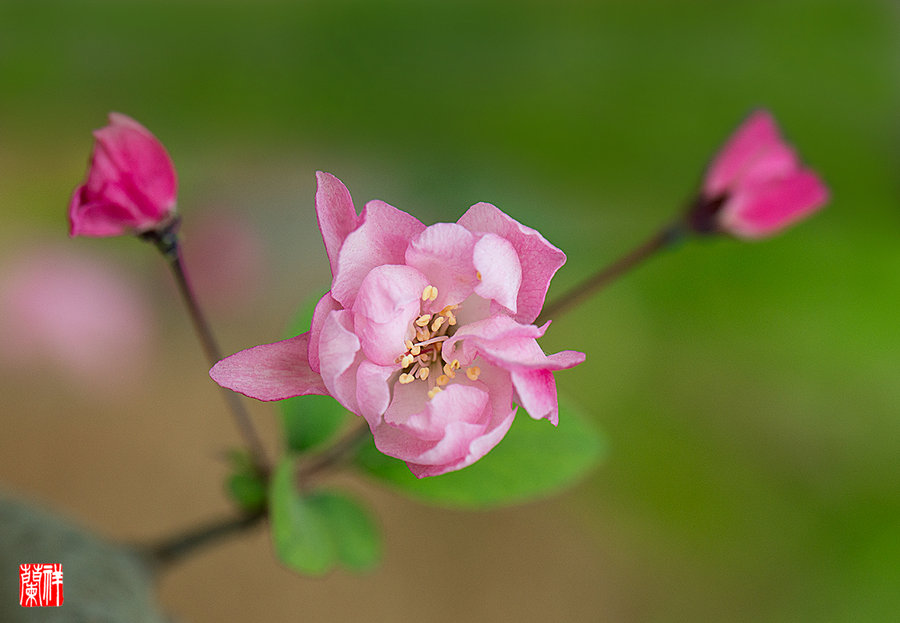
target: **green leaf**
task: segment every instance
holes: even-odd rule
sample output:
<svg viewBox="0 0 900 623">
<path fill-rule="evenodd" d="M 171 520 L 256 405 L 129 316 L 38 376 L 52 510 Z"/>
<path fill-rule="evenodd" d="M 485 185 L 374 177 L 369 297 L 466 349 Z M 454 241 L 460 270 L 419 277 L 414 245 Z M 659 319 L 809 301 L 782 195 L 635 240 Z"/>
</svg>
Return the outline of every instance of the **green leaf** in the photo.
<svg viewBox="0 0 900 623">
<path fill-rule="evenodd" d="M 243 510 L 252 512 L 260 509 L 266 505 L 266 485 L 264 480 L 256 471 L 248 454 L 243 451 L 235 450 L 230 453 L 230 461 L 232 465 L 232 471 L 227 480 L 226 487 L 230 495 Z"/>
<path fill-rule="evenodd" d="M 348 412 L 335 400 L 329 396 L 310 395 L 286 399 L 279 402 L 284 430 L 286 444 L 289 450 L 301 453 L 332 439 L 348 418 Z"/>
<path fill-rule="evenodd" d="M 573 484 L 597 465 L 605 454 L 606 446 L 602 436 L 570 403 L 561 400 L 559 426 L 555 427 L 545 420 L 534 421 L 521 411 L 504 439 L 482 459 L 462 470 L 439 476 L 416 479 L 402 461 L 381 454 L 370 441 L 356 456 L 356 464 L 371 476 L 412 497 L 445 506 L 468 508 L 484 508 L 515 504 L 548 496 Z"/>
<path fill-rule="evenodd" d="M 373 568 L 381 557 L 381 544 L 379 531 L 369 512 L 354 500 L 336 492 L 322 491 L 311 495 L 309 500 L 329 527 L 339 562 L 349 569 L 356 571 L 363 571 Z"/>
<path fill-rule="evenodd" d="M 289 458 L 281 460 L 274 473 L 270 485 L 270 502 L 269 508 L 273 545 L 280 560 L 289 567 L 302 573 L 313 575 L 322 575 L 335 565 L 337 556 L 327 525 L 322 516 L 308 500 L 298 494 L 296 487 L 294 461 Z"/>
<path fill-rule="evenodd" d="M 279 559 L 294 570 L 310 575 L 322 575 L 340 564 L 355 572 L 372 568 L 380 560 L 381 547 L 378 529 L 369 514 L 361 505 L 340 493 L 329 491 L 318 491 L 302 495 L 296 489 L 294 461 L 288 458 L 281 461 L 273 475 L 270 491 L 270 515 L 273 543 Z"/>
</svg>

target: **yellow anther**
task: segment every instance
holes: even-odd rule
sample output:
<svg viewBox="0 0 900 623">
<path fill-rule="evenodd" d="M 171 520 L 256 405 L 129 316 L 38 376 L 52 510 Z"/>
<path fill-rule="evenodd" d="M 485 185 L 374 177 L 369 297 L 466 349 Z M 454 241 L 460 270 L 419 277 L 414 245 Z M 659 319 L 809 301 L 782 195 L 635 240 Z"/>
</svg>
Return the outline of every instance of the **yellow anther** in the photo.
<svg viewBox="0 0 900 623">
<path fill-rule="evenodd" d="M 443 324 L 446 319 L 442 316 L 438 316 L 434 321 L 431 326 L 431 330 L 434 332 L 438 331 Z"/>
<path fill-rule="evenodd" d="M 419 355 L 421 351 L 421 347 L 418 345 L 414 345 L 409 348 L 409 353 L 414 356 L 418 356 Z"/>
<path fill-rule="evenodd" d="M 439 315 L 445 315 L 445 316 L 450 312 L 451 312 L 455 310 L 460 306 L 457 304 L 452 304 L 445 306 L 439 313 Z"/>
<path fill-rule="evenodd" d="M 472 366 L 466 369 L 466 374 L 469 379 L 474 381 L 478 379 L 481 371 L 478 366 Z"/>
<path fill-rule="evenodd" d="M 428 298 L 429 298 L 430 301 L 434 301 L 437 297 L 438 295 L 438 291 L 437 287 L 433 286 L 431 286 L 431 290 Z"/>
<path fill-rule="evenodd" d="M 417 328 L 416 333 L 416 337 L 419 342 L 425 342 L 431 338 L 431 333 L 426 329 Z"/>
<path fill-rule="evenodd" d="M 482 279 L 482 276 L 480 272 L 481 271 L 476 271 L 476 276 L 479 281 L 483 280 Z"/>
<path fill-rule="evenodd" d="M 415 324 L 420 327 L 424 327 L 428 324 L 432 317 L 432 314 L 424 314 L 419 317 L 415 320 Z"/>
<path fill-rule="evenodd" d="M 407 340 L 406 339 L 405 344 L 407 351 L 411 351 L 413 349 L 414 345 L 412 341 L 411 340 Z"/>
<path fill-rule="evenodd" d="M 430 356 L 427 354 L 423 354 L 418 357 L 419 362 L 420 362 L 424 365 L 429 365 L 431 361 Z"/>
<path fill-rule="evenodd" d="M 452 313 L 453 312 L 447 312 L 446 316 L 447 318 L 447 322 L 448 326 L 453 326 L 457 324 L 457 321 L 455 317 Z"/>
<path fill-rule="evenodd" d="M 404 373 L 399 376 L 399 382 L 402 384 L 407 384 L 412 382 L 416 379 L 413 375 L 406 373 Z"/>
<path fill-rule="evenodd" d="M 422 380 L 426 380 L 428 377 L 430 372 L 430 368 L 426 367 L 423 367 L 418 370 L 417 376 Z"/>
<path fill-rule="evenodd" d="M 429 399 L 433 398 L 434 396 L 442 391 L 444 391 L 439 387 L 435 387 L 433 388 L 427 392 L 427 395 Z"/>
<path fill-rule="evenodd" d="M 450 379 L 447 375 L 441 374 L 437 379 L 437 384 L 441 386 L 445 385 L 449 383 Z"/>
<path fill-rule="evenodd" d="M 460 369 L 461 365 L 458 359 L 454 359 L 450 364 L 451 368 L 455 370 L 456 370 Z"/>
<path fill-rule="evenodd" d="M 401 363 L 401 368 L 405 368 L 413 364 L 416 358 L 410 354 L 402 356 Z"/>
<path fill-rule="evenodd" d="M 436 299 L 438 292 L 436 287 L 432 285 L 429 285 L 425 287 L 421 296 L 421 301 L 432 301 Z"/>
</svg>

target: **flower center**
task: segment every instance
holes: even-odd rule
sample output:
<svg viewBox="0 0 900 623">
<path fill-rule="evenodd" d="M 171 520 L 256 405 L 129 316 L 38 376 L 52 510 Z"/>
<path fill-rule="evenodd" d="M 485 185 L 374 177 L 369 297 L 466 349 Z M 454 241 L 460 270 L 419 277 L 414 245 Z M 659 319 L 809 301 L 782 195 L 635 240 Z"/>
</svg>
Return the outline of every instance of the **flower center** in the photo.
<svg viewBox="0 0 900 623">
<path fill-rule="evenodd" d="M 405 352 L 397 360 L 403 370 L 398 379 L 401 384 L 408 384 L 420 379 L 428 385 L 428 398 L 432 398 L 456 376 L 456 371 L 462 367 L 457 359 L 444 363 L 441 355 L 442 343 L 451 336 L 457 323 L 454 311 L 458 310 L 458 305 L 448 305 L 436 313 L 429 313 L 423 308 L 436 299 L 439 292 L 435 286 L 429 285 L 424 288 L 421 298 L 423 307 L 422 312 L 412 323 L 415 340 L 405 340 Z M 478 379 L 481 371 L 478 366 L 471 366 L 466 369 L 466 376 L 473 381 Z"/>
</svg>

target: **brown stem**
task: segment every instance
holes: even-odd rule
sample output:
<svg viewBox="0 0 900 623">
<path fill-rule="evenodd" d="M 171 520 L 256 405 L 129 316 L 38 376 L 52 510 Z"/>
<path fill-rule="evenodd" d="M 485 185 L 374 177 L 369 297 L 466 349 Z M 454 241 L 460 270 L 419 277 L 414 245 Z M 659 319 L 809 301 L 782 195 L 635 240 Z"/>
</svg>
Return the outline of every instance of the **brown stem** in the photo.
<svg viewBox="0 0 900 623">
<path fill-rule="evenodd" d="M 149 557 L 154 566 L 167 566 L 182 559 L 203 547 L 209 546 L 221 541 L 232 535 L 243 532 L 253 527 L 266 516 L 265 510 L 260 510 L 254 513 L 242 516 L 212 521 L 177 535 L 165 539 L 157 544 L 143 549 L 144 553 Z"/>
<path fill-rule="evenodd" d="M 302 487 L 306 485 L 307 481 L 311 476 L 335 466 L 340 463 L 358 447 L 360 443 L 370 435 L 368 424 L 362 424 L 348 433 L 322 453 L 314 457 L 311 461 L 300 466 L 297 473 L 298 484 Z"/>
<path fill-rule="evenodd" d="M 155 244 L 166 260 L 172 272 L 180 294 L 185 303 L 194 328 L 210 367 L 222 359 L 222 354 L 209 325 L 197 301 L 189 282 L 183 263 L 177 236 L 177 230 L 180 222 L 177 218 L 161 229 L 142 233 L 141 237 Z M 253 425 L 250 417 L 237 394 L 222 387 L 222 394 L 233 416 L 238 429 L 248 448 L 257 471 L 261 474 L 269 474 L 269 466 L 264 447 Z"/>
<path fill-rule="evenodd" d="M 663 228 L 640 245 L 625 255 L 586 279 L 552 302 L 544 307 L 539 317 L 534 323 L 540 326 L 551 318 L 559 316 L 585 300 L 660 250 L 678 241 L 684 234 L 684 230 L 682 220 Z"/>
</svg>

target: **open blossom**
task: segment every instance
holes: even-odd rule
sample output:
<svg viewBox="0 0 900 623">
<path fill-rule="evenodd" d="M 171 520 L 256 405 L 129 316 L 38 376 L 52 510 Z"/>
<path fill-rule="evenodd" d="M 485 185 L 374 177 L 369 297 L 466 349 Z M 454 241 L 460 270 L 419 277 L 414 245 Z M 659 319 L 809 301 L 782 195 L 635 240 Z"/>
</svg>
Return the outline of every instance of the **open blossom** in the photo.
<svg viewBox="0 0 900 623">
<path fill-rule="evenodd" d="M 332 288 L 317 304 L 309 332 L 290 339 L 245 350 L 220 361 L 209 373 L 220 385 L 264 401 L 309 394 L 331 395 L 350 411 L 365 418 L 380 452 L 404 460 L 417 477 L 438 475 L 470 465 L 496 445 L 508 431 L 519 403 L 531 417 L 558 423 L 556 386 L 552 371 L 572 367 L 585 360 L 582 352 L 566 351 L 546 356 L 536 342 L 550 323 L 538 328 L 532 324 L 540 312 L 551 278 L 564 262 L 566 256 L 536 231 L 518 223 L 491 204 L 474 204 L 456 223 L 438 223 L 427 227 L 414 217 L 383 202 L 372 200 L 358 216 L 346 187 L 332 175 L 319 172 L 316 199 L 317 217 L 333 275 Z"/>
<path fill-rule="evenodd" d="M 95 142 L 86 181 L 74 191 L 69 208 L 70 236 L 83 236 L 102 237 L 142 232 L 159 228 L 167 223 L 175 210 L 177 183 L 176 174 L 168 154 L 162 145 L 149 131 L 136 121 L 121 113 L 110 113 L 110 125 L 94 132 Z"/>
<path fill-rule="evenodd" d="M 693 230 L 703 233 L 725 232 L 741 238 L 759 238 L 774 234 L 821 208 L 828 199 L 828 190 L 816 174 L 802 165 L 793 149 L 783 141 L 773 118 L 769 112 L 761 110 L 752 114 L 738 129 L 714 159 L 706 174 L 700 196 L 688 216 L 688 224 Z"/>
</svg>

